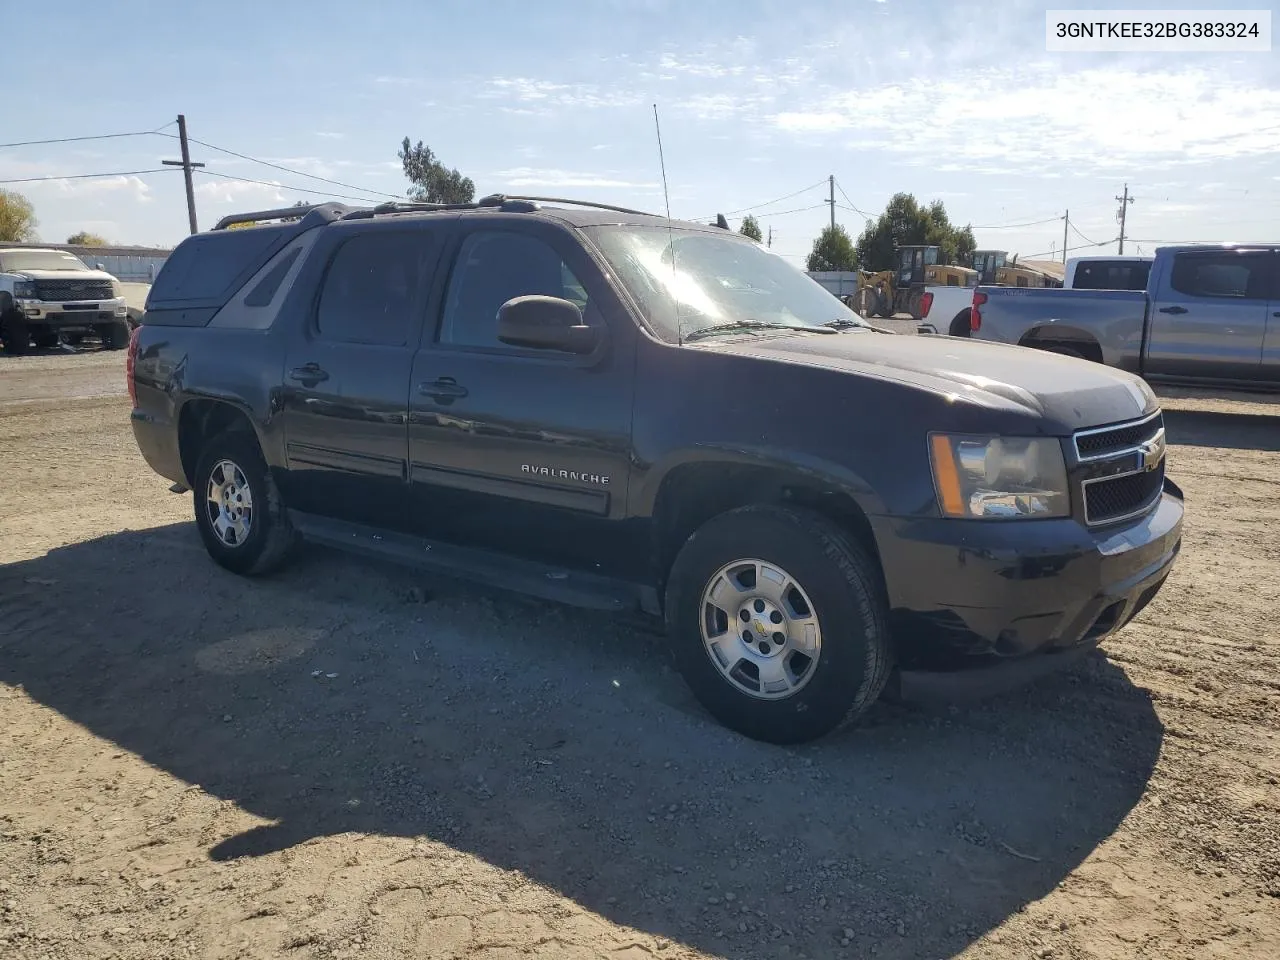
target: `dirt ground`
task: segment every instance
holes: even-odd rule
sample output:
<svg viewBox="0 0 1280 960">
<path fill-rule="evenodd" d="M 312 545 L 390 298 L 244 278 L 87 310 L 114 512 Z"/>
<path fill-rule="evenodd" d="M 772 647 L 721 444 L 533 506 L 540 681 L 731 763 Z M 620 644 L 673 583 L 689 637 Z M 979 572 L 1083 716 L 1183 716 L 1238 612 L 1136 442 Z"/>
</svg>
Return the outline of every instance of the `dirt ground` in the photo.
<svg viewBox="0 0 1280 960">
<path fill-rule="evenodd" d="M 496 594 L 313 548 L 283 574 L 255 582 L 224 573 L 205 557 L 190 519 L 191 502 L 148 471 L 131 441 L 121 353 L 0 359 L 0 944 L 2 958 L 734 958 L 1278 958 L 1280 942 L 1280 407 L 1234 401 L 1170 399 L 1171 472 L 1189 496 L 1185 548 L 1168 586 L 1138 620 L 1077 671 L 980 706 L 938 711 L 879 704 L 859 728 L 803 749 L 772 748 L 734 736 L 704 715 L 666 663 L 655 637 L 609 617 Z"/>
</svg>

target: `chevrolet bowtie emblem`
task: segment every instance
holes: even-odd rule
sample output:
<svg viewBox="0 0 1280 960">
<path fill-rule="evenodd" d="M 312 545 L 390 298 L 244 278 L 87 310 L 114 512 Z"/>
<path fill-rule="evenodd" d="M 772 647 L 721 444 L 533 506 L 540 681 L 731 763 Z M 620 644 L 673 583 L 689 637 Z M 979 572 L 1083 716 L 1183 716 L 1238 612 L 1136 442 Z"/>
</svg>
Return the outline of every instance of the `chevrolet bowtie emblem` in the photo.
<svg viewBox="0 0 1280 960">
<path fill-rule="evenodd" d="M 1165 452 L 1165 441 L 1163 433 L 1161 433 L 1142 444 L 1138 451 L 1139 468 L 1144 471 L 1152 471 L 1158 468 L 1163 460 Z"/>
<path fill-rule="evenodd" d="M 753 622 L 753 626 L 757 634 L 763 637 L 768 633 L 765 627 L 759 620 Z"/>
</svg>

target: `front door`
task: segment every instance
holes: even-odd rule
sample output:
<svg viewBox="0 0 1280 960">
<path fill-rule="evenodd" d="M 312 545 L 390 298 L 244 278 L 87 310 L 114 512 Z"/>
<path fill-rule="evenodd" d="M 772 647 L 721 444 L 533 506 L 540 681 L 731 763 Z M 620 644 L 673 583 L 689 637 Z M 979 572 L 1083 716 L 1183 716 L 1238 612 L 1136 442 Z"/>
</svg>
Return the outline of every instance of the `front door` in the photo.
<svg viewBox="0 0 1280 960">
<path fill-rule="evenodd" d="M 606 285 L 580 245 L 565 231 L 545 222 L 469 219 L 437 311 L 440 323 L 433 338 L 429 331 L 413 365 L 408 449 L 416 525 L 427 536 L 606 575 L 625 576 L 648 559 L 621 545 L 630 459 L 635 329 Z M 605 329 L 601 347 L 591 357 L 513 347 L 497 340 L 497 309 L 510 298 L 536 294 L 567 298 L 582 307 L 585 323 Z"/>
<path fill-rule="evenodd" d="M 1162 297 L 1151 304 L 1145 372 L 1154 376 L 1233 380 L 1259 380 L 1267 321 L 1275 254 L 1269 251 L 1220 250 L 1208 252 L 1190 251 L 1174 255 L 1169 275 L 1156 280 Z"/>
<path fill-rule="evenodd" d="M 319 294 L 293 332 L 286 354 L 281 402 L 286 444 L 285 498 L 293 508 L 331 518 L 391 528 L 405 527 L 408 512 L 407 421 L 410 374 L 424 305 L 440 246 L 431 226 L 362 222 L 330 227 L 313 257 Z"/>
</svg>

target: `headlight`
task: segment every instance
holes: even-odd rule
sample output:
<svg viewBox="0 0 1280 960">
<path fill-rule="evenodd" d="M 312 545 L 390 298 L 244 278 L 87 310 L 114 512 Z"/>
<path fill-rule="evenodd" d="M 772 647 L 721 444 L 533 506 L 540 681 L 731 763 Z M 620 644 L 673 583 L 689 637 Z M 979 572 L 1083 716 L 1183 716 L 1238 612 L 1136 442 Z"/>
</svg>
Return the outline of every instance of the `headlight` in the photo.
<svg viewBox="0 0 1280 960">
<path fill-rule="evenodd" d="M 935 487 L 941 512 L 948 517 L 1005 519 L 1066 517 L 1071 513 L 1065 463 L 1060 442 L 1057 438 L 1024 438 L 930 434 L 930 450 Z"/>
<path fill-rule="evenodd" d="M 14 285 L 14 296 L 18 298 L 31 299 L 37 298 L 35 281 L 29 280 L 17 280 Z"/>
</svg>

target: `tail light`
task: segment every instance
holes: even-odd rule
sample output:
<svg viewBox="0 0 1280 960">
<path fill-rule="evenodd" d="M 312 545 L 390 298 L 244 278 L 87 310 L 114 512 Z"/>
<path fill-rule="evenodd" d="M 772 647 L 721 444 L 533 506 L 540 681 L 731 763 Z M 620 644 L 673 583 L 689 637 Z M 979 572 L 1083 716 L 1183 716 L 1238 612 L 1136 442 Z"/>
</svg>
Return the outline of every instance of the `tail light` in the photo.
<svg viewBox="0 0 1280 960">
<path fill-rule="evenodd" d="M 136 408 L 137 404 L 135 377 L 135 367 L 138 348 L 138 341 L 141 325 L 132 328 L 126 359 L 126 374 L 128 393 L 132 405 Z"/>
<path fill-rule="evenodd" d="M 981 329 L 981 316 L 980 307 L 988 301 L 989 296 L 983 292 L 975 291 L 972 299 L 970 321 L 970 329 L 975 332 Z"/>
<path fill-rule="evenodd" d="M 926 292 L 922 294 L 921 303 L 921 318 L 923 319 L 928 317 L 934 298 L 934 294 L 930 292 Z"/>
</svg>

